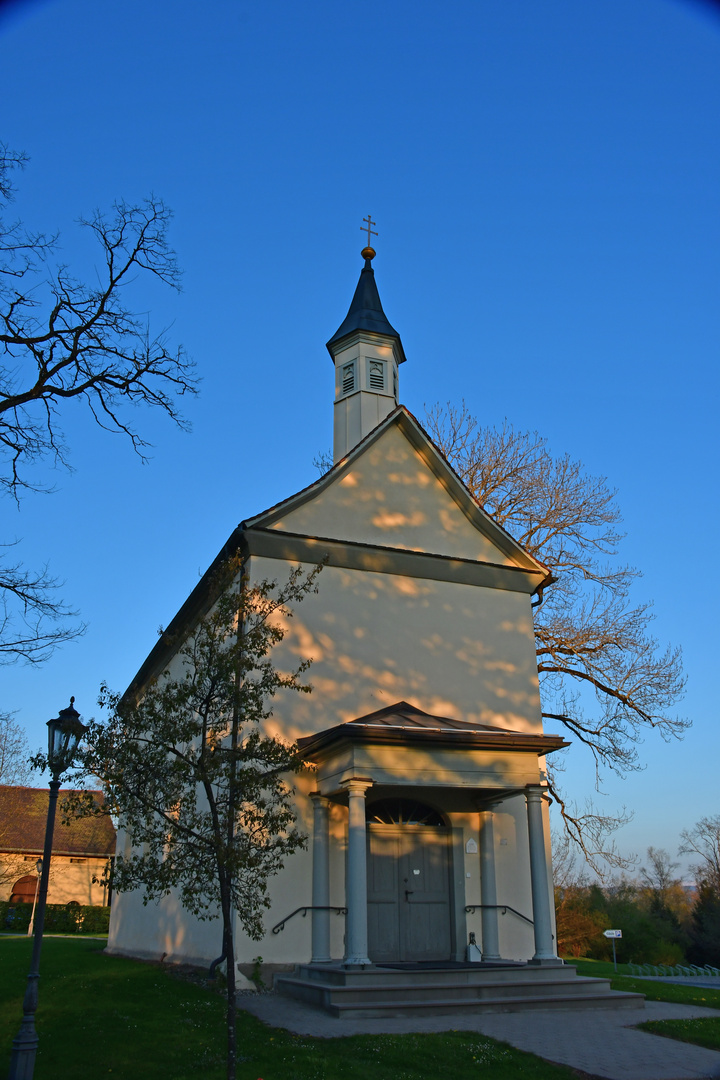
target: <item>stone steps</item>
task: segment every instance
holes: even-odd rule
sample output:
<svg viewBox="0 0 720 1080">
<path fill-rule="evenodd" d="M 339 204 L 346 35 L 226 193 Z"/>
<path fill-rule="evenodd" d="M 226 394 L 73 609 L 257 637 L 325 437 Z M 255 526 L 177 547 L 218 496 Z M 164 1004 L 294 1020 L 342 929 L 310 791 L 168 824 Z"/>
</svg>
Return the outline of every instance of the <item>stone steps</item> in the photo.
<svg viewBox="0 0 720 1080">
<path fill-rule="evenodd" d="M 482 1012 L 490 1013 L 561 1009 L 597 1009 L 636 1008 L 645 999 L 640 995 L 636 995 L 631 1000 L 619 1002 L 610 1000 L 607 994 L 579 996 L 569 994 L 532 998 L 525 996 L 514 998 L 483 999 L 476 1001 L 450 1001 L 444 1000 L 421 1002 L 407 1002 L 399 1000 L 392 1005 L 350 1004 L 334 1004 L 326 1009 L 331 1015 L 348 1019 L 416 1016 L 424 1012 L 433 1015 L 453 1015 L 471 1012 L 475 1014 Z"/>
<path fill-rule="evenodd" d="M 578 978 L 575 967 L 562 964 L 551 967 L 544 967 L 518 963 L 506 967 L 475 965 L 454 968 L 433 968 L 424 970 L 387 968 L 379 965 L 367 968 L 344 968 L 340 965 L 309 964 L 299 965 L 291 977 L 338 986 L 413 986 L 423 982 L 429 982 L 439 985 L 478 985 L 524 982 L 530 984 L 538 982 L 576 982 Z"/>
<path fill-rule="evenodd" d="M 643 995 L 612 991 L 608 979 L 578 977 L 572 968 L 533 969 L 517 968 L 501 971 L 461 971 L 393 972 L 371 969 L 345 972 L 340 966 L 331 969 L 306 965 L 292 975 L 277 976 L 275 983 L 278 992 L 323 1009 L 334 1016 L 352 1019 L 421 1015 L 425 1014 L 444 1015 L 467 1012 L 507 1012 L 550 1009 L 599 1009 L 636 1008 L 644 1002 Z"/>
</svg>

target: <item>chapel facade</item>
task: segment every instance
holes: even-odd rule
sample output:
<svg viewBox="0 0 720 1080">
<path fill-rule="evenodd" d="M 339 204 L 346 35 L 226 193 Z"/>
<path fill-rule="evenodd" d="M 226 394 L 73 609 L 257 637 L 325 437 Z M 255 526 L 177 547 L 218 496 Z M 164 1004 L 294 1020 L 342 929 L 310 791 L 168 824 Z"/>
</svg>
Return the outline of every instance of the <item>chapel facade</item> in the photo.
<svg viewBox="0 0 720 1080">
<path fill-rule="evenodd" d="M 271 883 L 264 941 L 251 941 L 237 926 L 237 961 L 250 964 L 259 953 L 268 964 L 339 964 L 360 970 L 372 965 L 477 960 L 557 965 L 553 904 L 545 756 L 567 744 L 561 737 L 543 732 L 531 608 L 550 580 L 549 572 L 481 509 L 416 419 L 399 402 L 400 367 L 406 360 L 402 341 L 382 310 L 372 263 L 375 251 L 365 248 L 363 269 L 347 316 L 327 345 L 335 371 L 333 467 L 311 486 L 240 524 L 137 674 L 133 691 L 177 662 L 176 644 L 208 609 L 211 583 L 223 561 L 240 550 L 248 581 L 285 580 L 294 566 L 309 570 L 324 561 L 318 592 L 299 604 L 272 661 L 282 670 L 311 659 L 312 694 L 277 696 L 267 729 L 297 742 L 315 771 L 293 779 L 298 817 L 309 837 L 308 849 L 294 854 Z M 217 923 L 199 922 L 186 914 L 173 896 L 144 908 L 138 894 L 120 894 L 113 900 L 109 952 L 206 964 L 218 954 Z M 119 850 L 129 850 L 132 838 L 119 835 Z"/>
</svg>

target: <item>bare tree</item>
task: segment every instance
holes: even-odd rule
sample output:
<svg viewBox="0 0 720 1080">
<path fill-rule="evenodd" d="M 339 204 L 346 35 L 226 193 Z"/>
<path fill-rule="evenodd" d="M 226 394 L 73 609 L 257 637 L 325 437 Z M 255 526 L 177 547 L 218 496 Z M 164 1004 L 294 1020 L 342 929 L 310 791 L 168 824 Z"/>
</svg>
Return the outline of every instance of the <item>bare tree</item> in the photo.
<svg viewBox="0 0 720 1080">
<path fill-rule="evenodd" d="M 481 428 L 464 403 L 459 408 L 436 406 L 425 413 L 430 434 L 476 499 L 516 540 L 548 567 L 553 576 L 552 587 L 538 598 L 535 615 L 535 638 L 544 718 L 561 723 L 593 757 L 598 791 L 606 768 L 623 775 L 640 767 L 636 748 L 649 728 L 666 738 L 681 737 L 690 722 L 670 712 L 685 688 L 679 648 L 660 648 L 650 632 L 651 605 L 633 603 L 629 590 L 639 572 L 617 562 L 621 517 L 615 494 L 604 477 L 593 477 L 566 455 L 554 458 L 540 434 L 516 432 L 506 420 L 502 428 Z M 552 772 L 548 783 L 568 832 L 595 871 L 603 873 L 605 864 L 624 866 L 610 835 L 630 818 L 624 809 L 616 814 L 600 814 L 590 799 L 583 809 L 567 802 Z"/>
<path fill-rule="evenodd" d="M 692 828 L 681 831 L 681 844 L 678 854 L 687 854 L 700 859 L 691 867 L 699 885 L 705 885 L 720 899 L 720 814 L 701 818 Z"/>
<path fill-rule="evenodd" d="M 27 785 L 30 777 L 30 751 L 25 732 L 21 725 L 9 713 L 1 713 L 0 718 L 0 785 L 15 786 Z M 8 815 L 8 808 L 13 807 L 16 796 L 14 792 L 7 792 L 3 801 L 4 813 L 0 815 L 0 890 L 5 891 L 10 889 L 14 882 L 29 870 L 22 856 L 7 850 L 7 831 L 12 813 Z"/>
<path fill-rule="evenodd" d="M 19 561 L 9 559 L 9 552 L 18 545 L 16 541 L 8 544 L 0 544 L 0 663 L 12 663 L 21 658 L 33 664 L 44 662 L 57 646 L 84 633 L 84 626 L 80 624 L 69 625 L 66 620 L 77 615 L 56 596 L 59 585 L 46 566 L 37 571 L 28 569 Z"/>
<path fill-rule="evenodd" d="M 130 413 L 137 406 L 148 406 L 165 414 L 175 424 L 186 426 L 179 409 L 179 398 L 197 392 L 192 366 L 182 349 L 169 349 L 165 332 L 151 338 L 145 319 L 130 310 L 125 301 L 126 289 L 140 273 L 178 289 L 180 276 L 176 258 L 166 239 L 171 213 L 161 200 L 152 196 L 138 205 L 117 202 L 108 216 L 99 211 L 79 223 L 96 240 L 102 261 L 93 285 L 76 280 L 65 265 L 51 263 L 59 238 L 28 231 L 20 221 L 0 220 L 0 490 L 17 501 L 23 490 L 49 490 L 36 470 L 48 462 L 69 468 L 69 453 L 62 427 L 62 407 L 73 398 L 84 403 L 100 427 L 127 437 L 142 459 L 148 444 L 135 427 Z M 68 625 L 65 620 L 71 613 L 57 598 L 58 583 L 45 571 L 28 571 L 7 553 L 0 561 L 0 662 L 44 660 L 59 643 L 82 632 L 82 627 Z M 10 174 L 25 165 L 26 157 L 0 144 L 0 216 L 15 197 Z"/>
<path fill-rule="evenodd" d="M 31 772 L 29 747 L 24 729 L 9 713 L 0 714 L 0 785 L 23 786 L 28 784 Z"/>
<path fill-rule="evenodd" d="M 680 883 L 676 873 L 679 867 L 679 863 L 671 859 L 669 854 L 666 850 L 650 846 L 647 850 L 648 865 L 640 867 L 640 875 L 643 886 L 651 891 L 660 903 L 665 903 L 671 889 Z"/>
<path fill-rule="evenodd" d="M 683 886 L 680 878 L 677 874 L 680 864 L 672 859 L 665 849 L 651 847 L 647 848 L 647 865 L 640 867 L 640 883 L 639 898 L 645 901 L 650 911 L 660 915 L 663 911 L 675 917 L 681 924 L 688 924 L 691 912 L 691 901 Z"/>
</svg>

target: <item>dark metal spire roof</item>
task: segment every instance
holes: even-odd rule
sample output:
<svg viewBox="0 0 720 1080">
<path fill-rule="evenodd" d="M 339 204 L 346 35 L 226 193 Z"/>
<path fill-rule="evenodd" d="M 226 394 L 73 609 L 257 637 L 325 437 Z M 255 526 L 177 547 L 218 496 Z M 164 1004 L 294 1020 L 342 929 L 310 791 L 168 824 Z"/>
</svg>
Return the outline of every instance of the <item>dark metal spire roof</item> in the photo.
<svg viewBox="0 0 720 1080">
<path fill-rule="evenodd" d="M 357 330 L 366 330 L 395 339 L 398 345 L 400 354 L 399 363 L 406 359 L 399 334 L 388 321 L 382 308 L 371 262 L 372 257 L 367 257 L 346 318 L 333 336 L 327 343 L 328 351 L 333 355 L 333 346 Z M 362 252 L 373 251 L 370 247 Z"/>
</svg>

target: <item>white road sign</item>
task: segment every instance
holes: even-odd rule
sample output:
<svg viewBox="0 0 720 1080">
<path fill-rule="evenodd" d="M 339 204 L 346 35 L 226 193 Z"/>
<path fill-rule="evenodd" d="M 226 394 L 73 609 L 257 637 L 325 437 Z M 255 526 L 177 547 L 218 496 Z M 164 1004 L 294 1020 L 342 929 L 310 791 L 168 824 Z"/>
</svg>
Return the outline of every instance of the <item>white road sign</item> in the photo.
<svg viewBox="0 0 720 1080">
<path fill-rule="evenodd" d="M 622 931 L 614 929 L 609 929 L 604 931 L 604 936 L 608 938 L 622 938 Z"/>
</svg>

